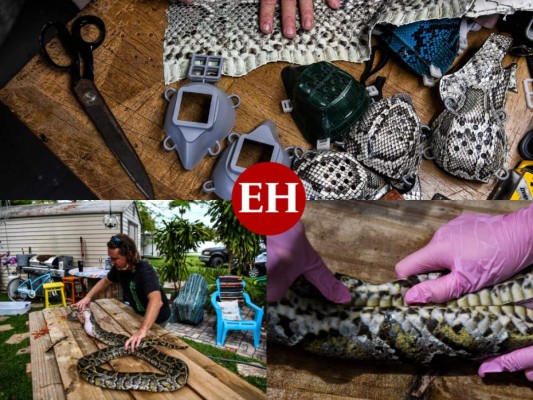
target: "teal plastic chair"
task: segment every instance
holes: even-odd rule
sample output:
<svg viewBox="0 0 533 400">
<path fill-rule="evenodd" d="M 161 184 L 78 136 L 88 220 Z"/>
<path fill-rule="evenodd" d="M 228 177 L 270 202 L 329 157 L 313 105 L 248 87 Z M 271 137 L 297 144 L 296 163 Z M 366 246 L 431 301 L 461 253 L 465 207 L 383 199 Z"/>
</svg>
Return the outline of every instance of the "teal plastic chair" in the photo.
<svg viewBox="0 0 533 400">
<path fill-rule="evenodd" d="M 259 348 L 261 328 L 264 311 L 262 308 L 252 303 L 250 297 L 244 290 L 246 286 L 246 282 L 242 281 L 242 298 L 244 299 L 244 303 L 254 311 L 255 315 L 253 320 L 242 320 L 239 307 L 239 320 L 228 320 L 223 318 L 222 311 L 218 303 L 218 299 L 223 299 L 226 297 L 223 292 L 221 293 L 220 279 L 216 279 L 217 289 L 211 296 L 211 303 L 217 314 L 217 345 L 222 346 L 224 345 L 228 331 L 233 330 L 249 330 L 253 331 L 254 339 L 254 347 Z M 229 295 L 234 296 L 235 294 L 235 290 Z"/>
</svg>

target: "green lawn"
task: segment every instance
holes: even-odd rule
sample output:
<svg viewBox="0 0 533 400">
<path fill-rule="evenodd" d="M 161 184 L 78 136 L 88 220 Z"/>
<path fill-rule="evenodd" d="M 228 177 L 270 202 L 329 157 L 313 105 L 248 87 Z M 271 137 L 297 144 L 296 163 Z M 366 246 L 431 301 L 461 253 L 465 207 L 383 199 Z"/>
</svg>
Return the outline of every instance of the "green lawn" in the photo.
<svg viewBox="0 0 533 400">
<path fill-rule="evenodd" d="M 11 325 L 14 329 L 0 332 L 0 353 L 2 356 L 0 363 L 0 400 L 23 400 L 32 398 L 32 391 L 31 380 L 26 373 L 26 364 L 30 363 L 30 354 L 16 355 L 17 351 L 30 345 L 29 338 L 25 339 L 19 344 L 8 344 L 4 343 L 14 334 L 28 332 L 29 329 L 27 325 L 28 319 L 28 314 L 10 316 L 4 321 L 0 322 L 0 325 Z M 0 293 L 0 301 L 11 301 L 5 293 Z M 33 311 L 39 309 L 31 309 Z"/>
</svg>

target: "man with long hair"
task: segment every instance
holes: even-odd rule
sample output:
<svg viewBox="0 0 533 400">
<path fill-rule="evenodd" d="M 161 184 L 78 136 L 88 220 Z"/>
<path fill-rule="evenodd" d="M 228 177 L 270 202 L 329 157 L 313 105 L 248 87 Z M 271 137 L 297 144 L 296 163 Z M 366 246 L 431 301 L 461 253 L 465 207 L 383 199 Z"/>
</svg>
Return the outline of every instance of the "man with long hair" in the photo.
<svg viewBox="0 0 533 400">
<path fill-rule="evenodd" d="M 124 234 L 115 234 L 107 244 L 108 254 L 111 260 L 112 267 L 107 276 L 100 280 L 89 292 L 85 297 L 76 304 L 77 309 L 81 312 L 88 306 L 95 295 L 104 290 L 113 283 L 120 283 L 126 300 L 138 314 L 145 315 L 138 331 L 126 341 L 125 348 L 133 351 L 140 343 L 155 322 L 164 327 L 167 323 L 171 315 L 171 311 L 168 300 L 160 284 L 154 269 L 146 260 L 142 260 L 134 242 L 130 237 Z"/>
</svg>

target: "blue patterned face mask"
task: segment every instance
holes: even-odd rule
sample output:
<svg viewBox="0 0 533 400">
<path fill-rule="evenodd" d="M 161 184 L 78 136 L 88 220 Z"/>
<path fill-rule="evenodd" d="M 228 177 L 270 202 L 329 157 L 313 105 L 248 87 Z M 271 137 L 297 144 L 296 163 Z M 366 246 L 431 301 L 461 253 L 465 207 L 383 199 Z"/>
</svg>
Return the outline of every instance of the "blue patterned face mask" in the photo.
<svg viewBox="0 0 533 400">
<path fill-rule="evenodd" d="M 442 19 L 436 20 L 422 21 L 400 26 L 384 25 L 379 28 L 383 42 L 416 74 L 423 77 L 425 86 L 434 86 L 436 79 L 438 79 L 450 68 L 458 54 L 467 46 L 466 37 L 468 26 L 459 19 Z"/>
</svg>

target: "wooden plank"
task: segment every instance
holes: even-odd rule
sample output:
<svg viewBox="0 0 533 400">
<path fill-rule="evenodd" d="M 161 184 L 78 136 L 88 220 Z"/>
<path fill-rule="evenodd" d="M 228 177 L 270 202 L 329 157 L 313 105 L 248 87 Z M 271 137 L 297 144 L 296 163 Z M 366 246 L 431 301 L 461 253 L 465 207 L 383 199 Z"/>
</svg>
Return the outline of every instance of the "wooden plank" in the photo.
<svg viewBox="0 0 533 400">
<path fill-rule="evenodd" d="M 146 167 L 158 198 L 201 199 L 215 198 L 213 194 L 204 194 L 200 189 L 203 182 L 210 178 L 216 159 L 207 157 L 191 171 L 184 170 L 175 153 L 163 151 L 161 144 L 164 137 L 164 119 L 167 103 L 164 99 L 162 40 L 167 23 L 165 13 L 167 2 L 154 2 L 123 0 L 94 0 L 82 12 L 103 18 L 107 28 L 106 40 L 95 52 L 96 84 Z M 69 87 L 69 76 L 49 67 L 40 56 L 35 56 L 19 74 L 0 91 L 0 99 L 40 138 L 45 138 L 47 146 L 100 198 L 139 198 L 141 194 L 125 173 L 79 105 Z M 269 63 L 240 78 L 224 77 L 217 85 L 229 94 L 238 94 L 242 105 L 237 109 L 234 132 L 248 133 L 267 118 L 276 124 L 283 147 L 300 145 L 306 149 L 310 147 L 298 130 L 290 115 L 281 111 L 280 102 L 287 97 L 279 74 L 288 63 Z M 424 87 L 419 79 L 393 59 L 380 73 L 388 78 L 384 91 L 385 96 L 403 92 L 411 95 L 422 122 L 429 123 L 444 109 L 438 97 L 438 88 Z M 436 191 L 455 199 L 485 199 L 496 183 L 481 184 L 464 181 L 448 175 L 428 161 L 423 161 L 420 174 L 424 199 L 429 199 Z M 506 107 L 509 115 L 506 128 L 511 150 L 505 166 L 513 167 L 519 159 L 516 147 L 520 138 L 533 124 L 533 113 L 527 109 L 524 99 L 523 87 L 519 83 L 519 94 L 509 93 Z M 363 71 L 363 64 L 334 62 L 358 79 Z M 491 32 L 484 30 L 468 34 L 470 45 L 477 48 Z M 504 65 L 517 60 L 519 82 L 528 75 L 525 60 L 507 56 Z M 176 88 L 186 84 L 185 80 L 172 86 Z M 245 150 L 244 159 L 250 157 Z"/>
<path fill-rule="evenodd" d="M 189 384 L 197 391 L 208 398 L 236 398 L 255 399 L 266 398 L 265 394 L 257 388 L 221 366 L 199 352 L 189 346 L 186 350 L 178 350 L 168 349 L 170 354 L 174 354 L 188 363 L 190 371 L 189 380 Z M 140 327 L 141 317 L 134 312 L 131 308 L 113 299 L 97 300 L 97 303 L 118 321 L 122 324 L 123 320 L 123 327 L 132 334 Z M 168 342 L 182 345 L 187 343 L 182 342 L 174 335 L 158 326 L 153 326 L 148 335 Z M 133 317 L 135 322 L 131 324 Z"/>
<path fill-rule="evenodd" d="M 158 369 L 152 366 L 148 363 L 134 356 L 128 356 L 109 361 L 112 367 L 115 371 L 127 372 L 152 372 L 161 373 Z M 166 399 L 168 400 L 175 399 L 178 394 L 180 398 L 195 400 L 202 398 L 187 385 L 177 391 L 172 392 L 156 393 L 133 391 L 129 392 L 137 399 Z M 129 336 L 129 332 L 123 328 L 121 322 L 117 320 L 105 310 L 97 305 L 93 304 L 91 309 L 102 328 L 105 330 L 123 334 Z M 104 347 L 108 346 L 97 341 L 99 346 Z"/>
<path fill-rule="evenodd" d="M 42 311 L 38 311 L 29 313 L 29 323 L 32 371 L 31 375 L 32 385 L 32 396 L 34 400 L 44 400 L 55 399 L 59 400 L 66 399 L 63 388 L 57 363 L 53 352 L 45 353 L 45 350 L 51 345 L 50 336 L 46 333 L 35 335 L 43 330 L 47 329 L 45 320 Z"/>
<path fill-rule="evenodd" d="M 63 385 L 63 389 L 66 395 L 67 399 L 105 399 L 112 400 L 113 396 L 97 387 L 89 384 L 78 377 L 77 370 L 77 360 L 83 356 L 83 354 L 73 334 L 70 330 L 66 320 L 66 316 L 70 309 L 69 307 L 56 307 L 43 310 L 43 315 L 46 320 L 50 334 L 51 342 L 55 343 L 66 336 L 68 338 L 56 344 L 53 349 Z"/>
<path fill-rule="evenodd" d="M 513 374 L 489 374 L 484 380 L 477 376 L 478 363 L 456 361 L 452 366 L 426 367 L 406 364 L 398 365 L 357 361 L 347 361 L 319 356 L 297 349 L 268 343 L 268 372 L 269 398 L 280 399 L 333 399 L 342 398 L 387 399 L 391 400 L 412 398 L 469 400 L 490 398 L 496 400 L 528 398 L 531 394 L 530 384 L 521 372 Z M 395 279 L 394 266 L 399 260 L 428 243 L 437 229 L 450 220 L 464 213 L 500 214 L 531 205 L 530 202 L 445 201 L 419 202 L 346 202 L 308 202 L 302 218 L 310 242 L 321 255 L 331 270 L 373 282 L 380 283 Z"/>
<path fill-rule="evenodd" d="M 90 354 L 103 348 L 108 346 L 88 336 L 85 331 L 81 322 L 71 321 L 67 320 L 67 324 L 83 354 L 85 355 Z M 102 391 L 109 392 L 109 394 L 113 399 L 122 400 L 130 400 L 134 398 L 132 394 L 137 392 L 132 392 L 116 390 L 101 389 Z M 104 368 L 119 370 L 116 365 L 114 359 L 110 363 L 106 363 L 101 366 Z M 77 385 L 92 385 L 78 378 Z"/>
</svg>

